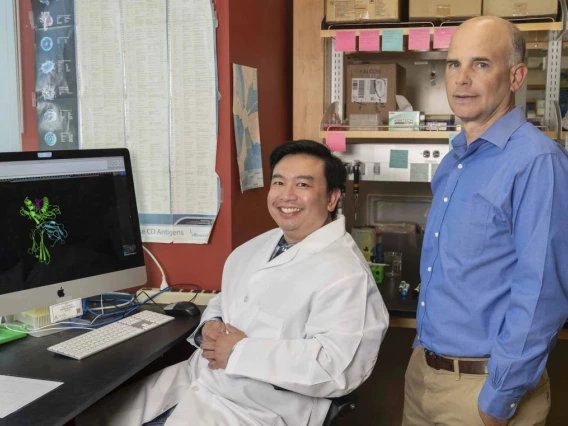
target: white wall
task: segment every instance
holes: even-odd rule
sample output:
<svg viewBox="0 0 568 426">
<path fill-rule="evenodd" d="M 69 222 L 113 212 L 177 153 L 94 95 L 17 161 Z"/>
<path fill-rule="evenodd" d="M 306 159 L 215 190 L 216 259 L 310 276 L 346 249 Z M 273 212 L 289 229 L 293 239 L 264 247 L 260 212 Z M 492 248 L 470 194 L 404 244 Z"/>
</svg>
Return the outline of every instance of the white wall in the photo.
<svg viewBox="0 0 568 426">
<path fill-rule="evenodd" d="M 22 122 L 21 111 L 20 92 L 18 50 L 17 14 L 16 0 L 0 0 L 0 152 L 13 151 L 21 151 L 21 128 Z"/>
</svg>

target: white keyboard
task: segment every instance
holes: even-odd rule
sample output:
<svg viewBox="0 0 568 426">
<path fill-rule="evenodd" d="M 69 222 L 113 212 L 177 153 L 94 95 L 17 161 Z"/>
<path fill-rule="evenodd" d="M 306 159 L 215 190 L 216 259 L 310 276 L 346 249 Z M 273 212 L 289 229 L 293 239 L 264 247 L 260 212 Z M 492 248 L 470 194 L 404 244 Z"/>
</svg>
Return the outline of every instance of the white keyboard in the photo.
<svg viewBox="0 0 568 426">
<path fill-rule="evenodd" d="M 70 339 L 53 346 L 46 348 L 50 351 L 79 360 L 94 354 L 168 322 L 175 319 L 170 316 L 150 311 L 143 311 L 127 317 L 115 322 L 101 327 L 95 330 Z"/>
</svg>

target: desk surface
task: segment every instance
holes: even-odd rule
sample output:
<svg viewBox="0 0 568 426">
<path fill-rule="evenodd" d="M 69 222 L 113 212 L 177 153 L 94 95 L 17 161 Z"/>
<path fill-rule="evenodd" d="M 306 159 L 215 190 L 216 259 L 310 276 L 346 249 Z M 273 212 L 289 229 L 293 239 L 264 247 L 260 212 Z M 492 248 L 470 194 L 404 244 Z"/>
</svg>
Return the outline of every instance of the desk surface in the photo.
<svg viewBox="0 0 568 426">
<path fill-rule="evenodd" d="M 0 346 L 0 374 L 64 382 L 58 388 L 14 413 L 0 420 L 0 426 L 29 425 L 39 426 L 44 425 L 63 425 L 84 410 L 110 392 L 189 335 L 199 323 L 199 317 L 182 317 L 91 356 L 83 360 L 79 361 L 49 352 L 46 348 L 85 332 L 81 330 L 71 330 L 39 338 L 29 337 Z"/>
</svg>

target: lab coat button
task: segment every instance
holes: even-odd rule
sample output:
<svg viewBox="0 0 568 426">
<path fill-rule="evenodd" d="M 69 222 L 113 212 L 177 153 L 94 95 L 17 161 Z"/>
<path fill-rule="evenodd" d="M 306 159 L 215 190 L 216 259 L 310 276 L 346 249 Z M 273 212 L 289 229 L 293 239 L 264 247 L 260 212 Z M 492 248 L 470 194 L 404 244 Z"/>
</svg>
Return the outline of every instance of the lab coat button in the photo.
<svg viewBox="0 0 568 426">
<path fill-rule="evenodd" d="M 248 296 L 245 296 L 244 298 L 244 302 L 248 302 Z"/>
</svg>

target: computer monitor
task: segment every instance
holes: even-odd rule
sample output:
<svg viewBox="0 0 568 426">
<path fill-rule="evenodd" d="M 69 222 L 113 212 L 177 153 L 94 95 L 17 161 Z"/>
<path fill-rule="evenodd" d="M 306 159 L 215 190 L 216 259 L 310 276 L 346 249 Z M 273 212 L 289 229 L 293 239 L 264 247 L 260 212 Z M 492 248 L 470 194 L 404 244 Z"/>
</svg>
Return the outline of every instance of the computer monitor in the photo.
<svg viewBox="0 0 568 426">
<path fill-rule="evenodd" d="M 125 149 L 101 149 L 97 150 L 74 150 L 47 152 L 0 153 L 0 317 L 49 306 L 70 299 L 87 297 L 146 284 L 146 274 L 129 152 Z"/>
</svg>

